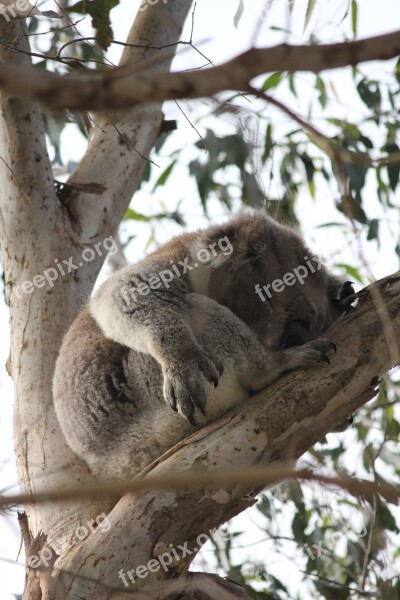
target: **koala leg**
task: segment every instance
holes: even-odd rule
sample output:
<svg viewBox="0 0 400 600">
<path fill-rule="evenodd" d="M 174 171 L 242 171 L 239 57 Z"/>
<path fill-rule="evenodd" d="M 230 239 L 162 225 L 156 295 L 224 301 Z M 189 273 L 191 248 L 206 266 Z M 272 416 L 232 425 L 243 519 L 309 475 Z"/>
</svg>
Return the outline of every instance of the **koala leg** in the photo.
<svg viewBox="0 0 400 600">
<path fill-rule="evenodd" d="M 89 311 L 106 337 L 133 350 L 150 355 L 156 360 L 162 369 L 164 385 L 163 390 L 164 399 L 174 411 L 180 413 L 195 425 L 194 413 L 197 408 L 203 413 L 207 397 L 205 381 L 209 382 L 216 387 L 223 370 L 221 363 L 211 351 L 207 353 L 195 338 L 188 322 L 189 311 L 187 285 L 182 279 L 171 280 L 169 286 L 160 290 L 147 288 L 147 295 L 142 295 L 137 292 L 146 276 L 150 280 L 158 270 L 139 275 L 130 274 L 130 270 L 124 269 L 109 278 L 92 298 L 89 303 Z"/>
<path fill-rule="evenodd" d="M 330 361 L 326 355 L 329 351 L 335 349 L 334 343 L 327 339 L 320 338 L 307 342 L 300 346 L 292 347 L 277 351 L 270 351 L 245 323 L 228 309 L 208 298 L 194 294 L 189 294 L 192 309 L 190 322 L 192 329 L 200 344 L 205 348 L 206 352 L 212 351 L 225 366 L 228 361 L 234 366 L 233 371 L 239 383 L 253 393 L 265 387 L 280 377 L 285 372 L 298 368 L 316 368 Z"/>
</svg>

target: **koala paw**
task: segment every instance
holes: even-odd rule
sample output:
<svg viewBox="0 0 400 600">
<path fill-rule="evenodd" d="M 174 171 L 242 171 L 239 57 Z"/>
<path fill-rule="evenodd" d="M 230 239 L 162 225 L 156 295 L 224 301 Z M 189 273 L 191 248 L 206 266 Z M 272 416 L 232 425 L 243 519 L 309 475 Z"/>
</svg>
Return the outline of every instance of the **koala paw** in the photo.
<svg viewBox="0 0 400 600">
<path fill-rule="evenodd" d="M 173 361 L 164 368 L 164 398 L 174 411 L 179 413 L 188 419 L 193 426 L 198 425 L 194 415 L 196 409 L 200 410 L 204 416 L 207 399 L 207 392 L 204 385 L 203 377 L 212 384 L 215 389 L 218 386 L 219 378 L 223 373 L 223 367 L 222 363 L 213 357 L 208 356 L 201 348 L 196 349 L 194 357 L 188 357 L 183 361 Z"/>
<path fill-rule="evenodd" d="M 300 368 L 298 367 L 308 368 L 317 367 L 324 363 L 330 364 L 330 359 L 325 355 L 331 350 L 336 351 L 336 345 L 331 341 L 325 338 L 321 338 L 305 343 L 304 345 L 291 348 L 286 351 L 290 356 L 291 368 Z"/>
</svg>

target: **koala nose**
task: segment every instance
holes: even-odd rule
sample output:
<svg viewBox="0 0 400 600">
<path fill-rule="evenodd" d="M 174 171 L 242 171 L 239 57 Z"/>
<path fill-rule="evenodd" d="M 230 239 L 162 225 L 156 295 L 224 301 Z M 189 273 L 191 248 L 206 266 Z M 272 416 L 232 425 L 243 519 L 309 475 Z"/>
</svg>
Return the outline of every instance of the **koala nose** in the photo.
<svg viewBox="0 0 400 600">
<path fill-rule="evenodd" d="M 304 344 L 308 340 L 309 330 L 309 325 L 305 321 L 299 320 L 293 320 L 286 323 L 281 339 L 281 349 L 284 349 Z"/>
</svg>

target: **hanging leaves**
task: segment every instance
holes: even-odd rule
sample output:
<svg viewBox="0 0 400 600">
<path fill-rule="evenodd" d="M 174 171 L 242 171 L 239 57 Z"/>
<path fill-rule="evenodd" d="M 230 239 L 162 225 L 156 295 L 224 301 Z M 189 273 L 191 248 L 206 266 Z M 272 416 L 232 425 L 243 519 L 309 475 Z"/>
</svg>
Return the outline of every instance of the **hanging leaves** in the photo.
<svg viewBox="0 0 400 600">
<path fill-rule="evenodd" d="M 97 0 L 93 1 L 85 0 L 80 0 L 70 8 L 70 11 L 80 14 L 89 14 L 92 18 L 92 25 L 95 30 L 95 35 L 96 41 L 102 49 L 106 50 L 113 39 L 113 32 L 111 26 L 110 15 L 110 11 L 119 4 L 119 0 Z"/>
</svg>

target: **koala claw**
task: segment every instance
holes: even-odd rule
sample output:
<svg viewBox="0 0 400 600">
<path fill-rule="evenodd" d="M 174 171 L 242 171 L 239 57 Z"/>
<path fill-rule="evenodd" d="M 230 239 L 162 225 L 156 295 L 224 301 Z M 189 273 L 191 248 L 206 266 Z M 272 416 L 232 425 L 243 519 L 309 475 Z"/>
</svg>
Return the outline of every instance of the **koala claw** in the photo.
<svg viewBox="0 0 400 600">
<path fill-rule="evenodd" d="M 336 351 L 336 344 L 325 338 L 318 338 L 320 339 L 313 340 L 301 346 L 289 349 L 290 354 L 294 354 L 294 358 L 297 367 L 315 367 L 324 362 L 330 365 L 330 361 L 326 354 L 330 349 Z"/>
<path fill-rule="evenodd" d="M 197 357 L 198 367 L 206 379 L 212 384 L 214 388 L 218 386 L 218 383 L 220 375 L 220 368 L 218 368 L 217 361 L 208 357 L 203 351 L 199 351 Z"/>
<path fill-rule="evenodd" d="M 320 352 L 325 353 L 324 354 L 330 350 L 332 350 L 336 351 L 336 344 L 330 340 L 326 338 L 318 338 L 315 340 L 313 340 L 304 344 L 304 346 L 308 346 L 320 351 Z"/>
<path fill-rule="evenodd" d="M 174 412 L 178 412 L 177 403 L 174 389 L 172 388 L 171 387 L 170 394 L 170 402 L 169 402 L 171 407 Z"/>
<path fill-rule="evenodd" d="M 321 352 L 321 356 L 320 360 L 324 362 L 325 362 L 330 365 L 330 360 L 327 356 L 322 353 Z"/>
<path fill-rule="evenodd" d="M 197 426 L 198 424 L 195 418 L 193 417 L 195 416 L 190 415 L 188 416 L 187 417 L 188 421 L 194 426 Z"/>
<path fill-rule="evenodd" d="M 206 409 L 207 393 L 200 374 L 216 388 L 220 377 L 223 371 L 222 364 L 213 358 L 209 358 L 202 349 L 198 349 L 194 358 L 184 363 L 183 361 L 173 363 L 165 367 L 164 372 L 164 398 L 174 411 L 179 413 L 186 418 L 194 427 L 198 424 L 194 416 L 197 408 L 205 417 Z"/>
</svg>

